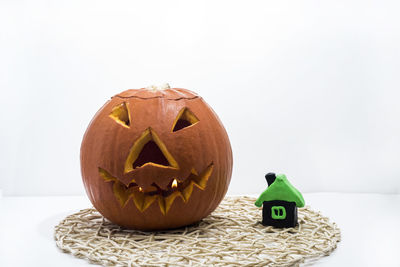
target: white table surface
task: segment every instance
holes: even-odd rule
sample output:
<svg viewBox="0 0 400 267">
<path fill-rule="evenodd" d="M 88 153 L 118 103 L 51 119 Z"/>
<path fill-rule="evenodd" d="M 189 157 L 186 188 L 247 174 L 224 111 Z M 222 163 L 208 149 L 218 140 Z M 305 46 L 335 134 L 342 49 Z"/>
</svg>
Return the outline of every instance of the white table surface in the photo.
<svg viewBox="0 0 400 267">
<path fill-rule="evenodd" d="M 316 262 L 314 266 L 400 266 L 400 195 L 362 194 L 327 193 L 303 194 L 307 204 L 329 217 L 338 224 L 342 232 L 342 241 L 338 244 L 338 248 L 328 257 L 324 257 Z M 0 197 L 0 267 L 17 266 L 94 266 L 86 261 L 61 252 L 56 246 L 53 237 L 54 226 L 66 216 L 80 209 L 92 206 L 86 196 L 57 197 Z"/>
</svg>

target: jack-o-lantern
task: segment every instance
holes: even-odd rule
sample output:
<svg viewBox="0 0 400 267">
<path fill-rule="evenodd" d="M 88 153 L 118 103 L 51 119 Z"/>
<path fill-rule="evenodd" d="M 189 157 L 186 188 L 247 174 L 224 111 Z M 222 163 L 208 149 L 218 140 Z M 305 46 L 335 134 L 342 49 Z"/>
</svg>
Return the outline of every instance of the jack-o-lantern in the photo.
<svg viewBox="0 0 400 267">
<path fill-rule="evenodd" d="M 168 88 L 147 88 L 127 90 L 113 97 L 100 109 L 92 120 L 83 138 L 81 149 L 81 170 L 86 191 L 93 205 L 104 217 L 117 224 L 130 228 L 144 230 L 156 230 L 180 227 L 200 220 L 211 213 L 219 204 L 226 193 L 230 181 L 232 169 L 232 154 L 229 140 L 226 131 L 217 116 L 201 97 L 188 89 Z"/>
</svg>

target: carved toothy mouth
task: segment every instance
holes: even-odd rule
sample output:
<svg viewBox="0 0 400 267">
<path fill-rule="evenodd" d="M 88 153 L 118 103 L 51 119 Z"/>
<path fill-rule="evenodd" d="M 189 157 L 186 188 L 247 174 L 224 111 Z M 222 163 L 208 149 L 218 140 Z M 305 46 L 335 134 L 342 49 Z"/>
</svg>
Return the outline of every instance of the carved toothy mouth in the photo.
<svg viewBox="0 0 400 267">
<path fill-rule="evenodd" d="M 128 186 L 125 185 L 105 170 L 99 167 L 99 175 L 107 182 L 113 182 L 113 191 L 115 196 L 123 208 L 131 198 L 132 198 L 136 207 L 142 212 L 146 210 L 156 199 L 158 202 L 161 212 L 165 215 L 169 210 L 176 197 L 180 196 L 185 203 L 189 200 L 193 190 L 193 186 L 195 186 L 202 190 L 206 189 L 207 182 L 213 171 L 213 162 L 201 173 L 199 175 L 193 167 L 191 173 L 186 179 L 181 181 L 172 177 L 166 190 L 161 189 L 155 182 L 148 188 L 144 189 L 137 184 L 135 180 L 131 181 Z"/>
</svg>

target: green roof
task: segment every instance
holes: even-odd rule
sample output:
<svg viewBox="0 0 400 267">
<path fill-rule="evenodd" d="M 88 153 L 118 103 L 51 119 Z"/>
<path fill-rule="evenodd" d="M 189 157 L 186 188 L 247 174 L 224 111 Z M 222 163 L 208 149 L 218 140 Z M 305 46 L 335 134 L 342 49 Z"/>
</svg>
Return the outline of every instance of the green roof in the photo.
<svg viewBox="0 0 400 267">
<path fill-rule="evenodd" d="M 290 202 L 295 202 L 297 207 L 304 207 L 305 202 L 301 193 L 292 185 L 290 183 L 284 174 L 279 174 L 281 175 L 277 175 L 275 180 L 259 197 L 255 203 L 256 206 L 261 207 L 264 201 L 269 201 L 278 200 Z"/>
</svg>

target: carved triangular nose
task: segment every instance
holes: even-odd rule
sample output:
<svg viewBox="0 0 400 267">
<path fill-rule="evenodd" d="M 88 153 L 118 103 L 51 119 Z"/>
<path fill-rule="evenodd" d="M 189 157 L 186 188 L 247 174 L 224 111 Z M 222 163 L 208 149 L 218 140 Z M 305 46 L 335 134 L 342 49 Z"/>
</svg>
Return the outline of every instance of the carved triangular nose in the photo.
<svg viewBox="0 0 400 267">
<path fill-rule="evenodd" d="M 147 163 L 153 163 L 158 165 L 169 166 L 170 166 L 169 162 L 168 161 L 158 146 L 154 141 L 150 140 L 145 144 L 140 153 L 138 157 L 133 163 L 133 167 L 134 169 L 138 167 L 140 167 Z"/>
<path fill-rule="evenodd" d="M 165 145 L 158 136 L 152 128 L 147 128 L 142 134 L 134 143 L 132 147 L 125 163 L 125 173 L 132 171 L 137 168 L 147 165 L 152 165 L 161 167 L 174 168 L 178 169 L 179 167 L 177 163 L 167 149 Z"/>
</svg>

